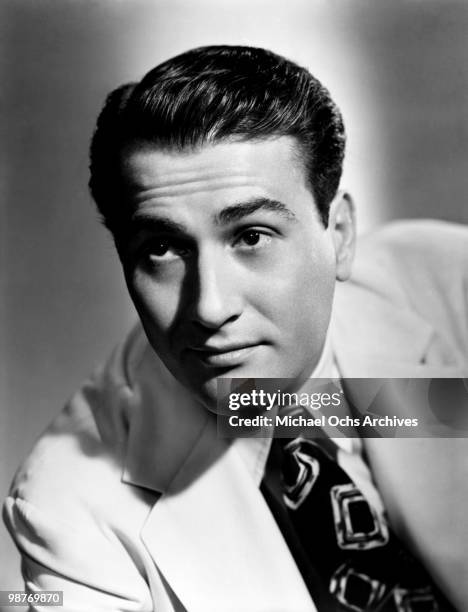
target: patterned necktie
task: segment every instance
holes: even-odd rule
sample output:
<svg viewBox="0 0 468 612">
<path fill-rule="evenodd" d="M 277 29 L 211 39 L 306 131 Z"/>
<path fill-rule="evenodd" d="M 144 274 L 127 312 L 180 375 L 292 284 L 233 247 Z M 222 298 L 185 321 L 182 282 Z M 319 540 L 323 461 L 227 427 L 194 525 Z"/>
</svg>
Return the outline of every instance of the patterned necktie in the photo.
<svg viewBox="0 0 468 612">
<path fill-rule="evenodd" d="M 337 447 L 331 439 L 312 440 L 299 437 L 295 439 L 274 439 L 261 488 L 263 494 L 289 546 L 319 612 L 453 612 L 453 608 L 442 597 L 423 568 L 402 545 L 386 521 L 369 503 L 337 461 Z"/>
</svg>

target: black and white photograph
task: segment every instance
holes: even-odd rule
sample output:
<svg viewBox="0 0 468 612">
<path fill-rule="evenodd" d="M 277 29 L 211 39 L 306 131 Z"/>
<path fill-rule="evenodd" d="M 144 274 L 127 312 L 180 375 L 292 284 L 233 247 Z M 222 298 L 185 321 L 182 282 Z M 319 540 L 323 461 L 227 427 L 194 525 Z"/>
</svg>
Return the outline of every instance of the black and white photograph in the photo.
<svg viewBox="0 0 468 612">
<path fill-rule="evenodd" d="M 468 4 L 462 0 L 288 0 L 4 0 L 0 6 L 0 501 L 0 610 L 91 612 L 464 612 L 468 609 Z"/>
</svg>

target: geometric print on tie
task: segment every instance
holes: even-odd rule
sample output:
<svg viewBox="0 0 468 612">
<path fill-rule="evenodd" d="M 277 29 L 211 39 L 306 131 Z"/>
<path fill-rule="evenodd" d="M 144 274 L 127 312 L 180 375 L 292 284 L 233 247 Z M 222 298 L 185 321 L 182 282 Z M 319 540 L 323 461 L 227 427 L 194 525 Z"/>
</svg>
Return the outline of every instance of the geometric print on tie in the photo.
<svg viewBox="0 0 468 612">
<path fill-rule="evenodd" d="M 295 439 L 274 439 L 273 444 L 280 448 L 280 484 L 284 506 L 305 553 L 334 601 L 333 610 L 355 612 L 452 612 L 453 608 L 441 597 L 426 571 L 404 547 L 390 527 L 385 516 L 381 516 L 370 504 L 349 476 L 337 462 L 337 445 L 329 439 L 312 440 L 300 437 Z"/>
<path fill-rule="evenodd" d="M 357 487 L 351 482 L 331 486 L 330 494 L 338 547 L 345 549 L 364 550 L 384 545 L 389 541 L 389 530 L 386 522 L 367 502 Z M 289 472 L 284 473 L 288 466 L 283 466 L 283 496 L 285 504 L 292 510 L 297 510 L 306 499 L 319 476 L 321 463 L 317 457 L 317 443 L 307 439 L 297 438 L 284 445 L 284 451 L 292 463 L 289 467 Z"/>
</svg>

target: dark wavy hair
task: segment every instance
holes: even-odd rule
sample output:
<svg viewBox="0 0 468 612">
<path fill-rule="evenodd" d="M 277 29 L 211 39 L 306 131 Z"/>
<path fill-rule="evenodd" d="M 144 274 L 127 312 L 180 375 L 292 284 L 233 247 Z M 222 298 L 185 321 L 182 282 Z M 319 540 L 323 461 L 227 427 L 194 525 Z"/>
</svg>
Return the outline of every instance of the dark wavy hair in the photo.
<svg viewBox="0 0 468 612">
<path fill-rule="evenodd" d="M 281 136 L 291 136 L 296 139 L 304 162 L 308 183 L 324 225 L 328 223 L 329 206 L 338 188 L 341 175 L 345 144 L 345 133 L 341 115 L 326 88 L 307 70 L 284 58 L 265 49 L 242 46 L 207 46 L 190 50 L 166 61 L 148 72 L 140 82 L 123 85 L 110 93 L 98 118 L 90 149 L 90 190 L 104 223 L 115 237 L 125 226 L 129 213 L 123 193 L 120 175 L 122 147 L 143 141 L 162 148 L 182 149 L 232 138 L 240 140 L 258 140 Z"/>
</svg>

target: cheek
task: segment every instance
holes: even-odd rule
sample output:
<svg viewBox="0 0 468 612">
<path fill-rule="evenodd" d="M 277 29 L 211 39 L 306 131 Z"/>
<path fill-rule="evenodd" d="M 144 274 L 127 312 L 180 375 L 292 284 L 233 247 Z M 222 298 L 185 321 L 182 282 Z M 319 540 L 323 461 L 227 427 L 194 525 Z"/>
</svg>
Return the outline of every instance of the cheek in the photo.
<svg viewBox="0 0 468 612">
<path fill-rule="evenodd" d="M 311 275 L 310 272 L 308 277 L 302 278 L 302 282 L 297 283 L 291 292 L 292 298 L 289 305 L 289 311 L 286 315 L 292 327 L 294 335 L 301 341 L 305 342 L 318 339 L 326 331 L 331 313 L 334 288 L 334 280 L 328 275 Z"/>
<path fill-rule="evenodd" d="M 335 284 L 335 268 L 332 262 L 322 259 L 322 260 L 311 263 L 303 273 L 302 280 L 299 284 L 298 291 L 301 295 L 301 300 L 304 311 L 308 317 L 318 321 L 324 319 L 328 320 L 330 314 Z"/>
<path fill-rule="evenodd" d="M 273 325 L 277 344 L 290 354 L 292 350 L 296 358 L 305 355 L 318 345 L 322 345 L 325 338 L 331 313 L 335 282 L 334 254 L 326 245 L 319 251 L 298 251 L 290 258 L 285 258 L 276 270 L 274 275 L 263 278 L 256 288 L 257 310 L 261 310 L 264 317 Z"/>
<path fill-rule="evenodd" d="M 178 308 L 178 292 L 173 288 L 161 286 L 145 276 L 136 273 L 127 283 L 132 300 L 139 315 L 147 331 L 153 334 L 163 335 L 170 330 L 175 320 Z"/>
</svg>

